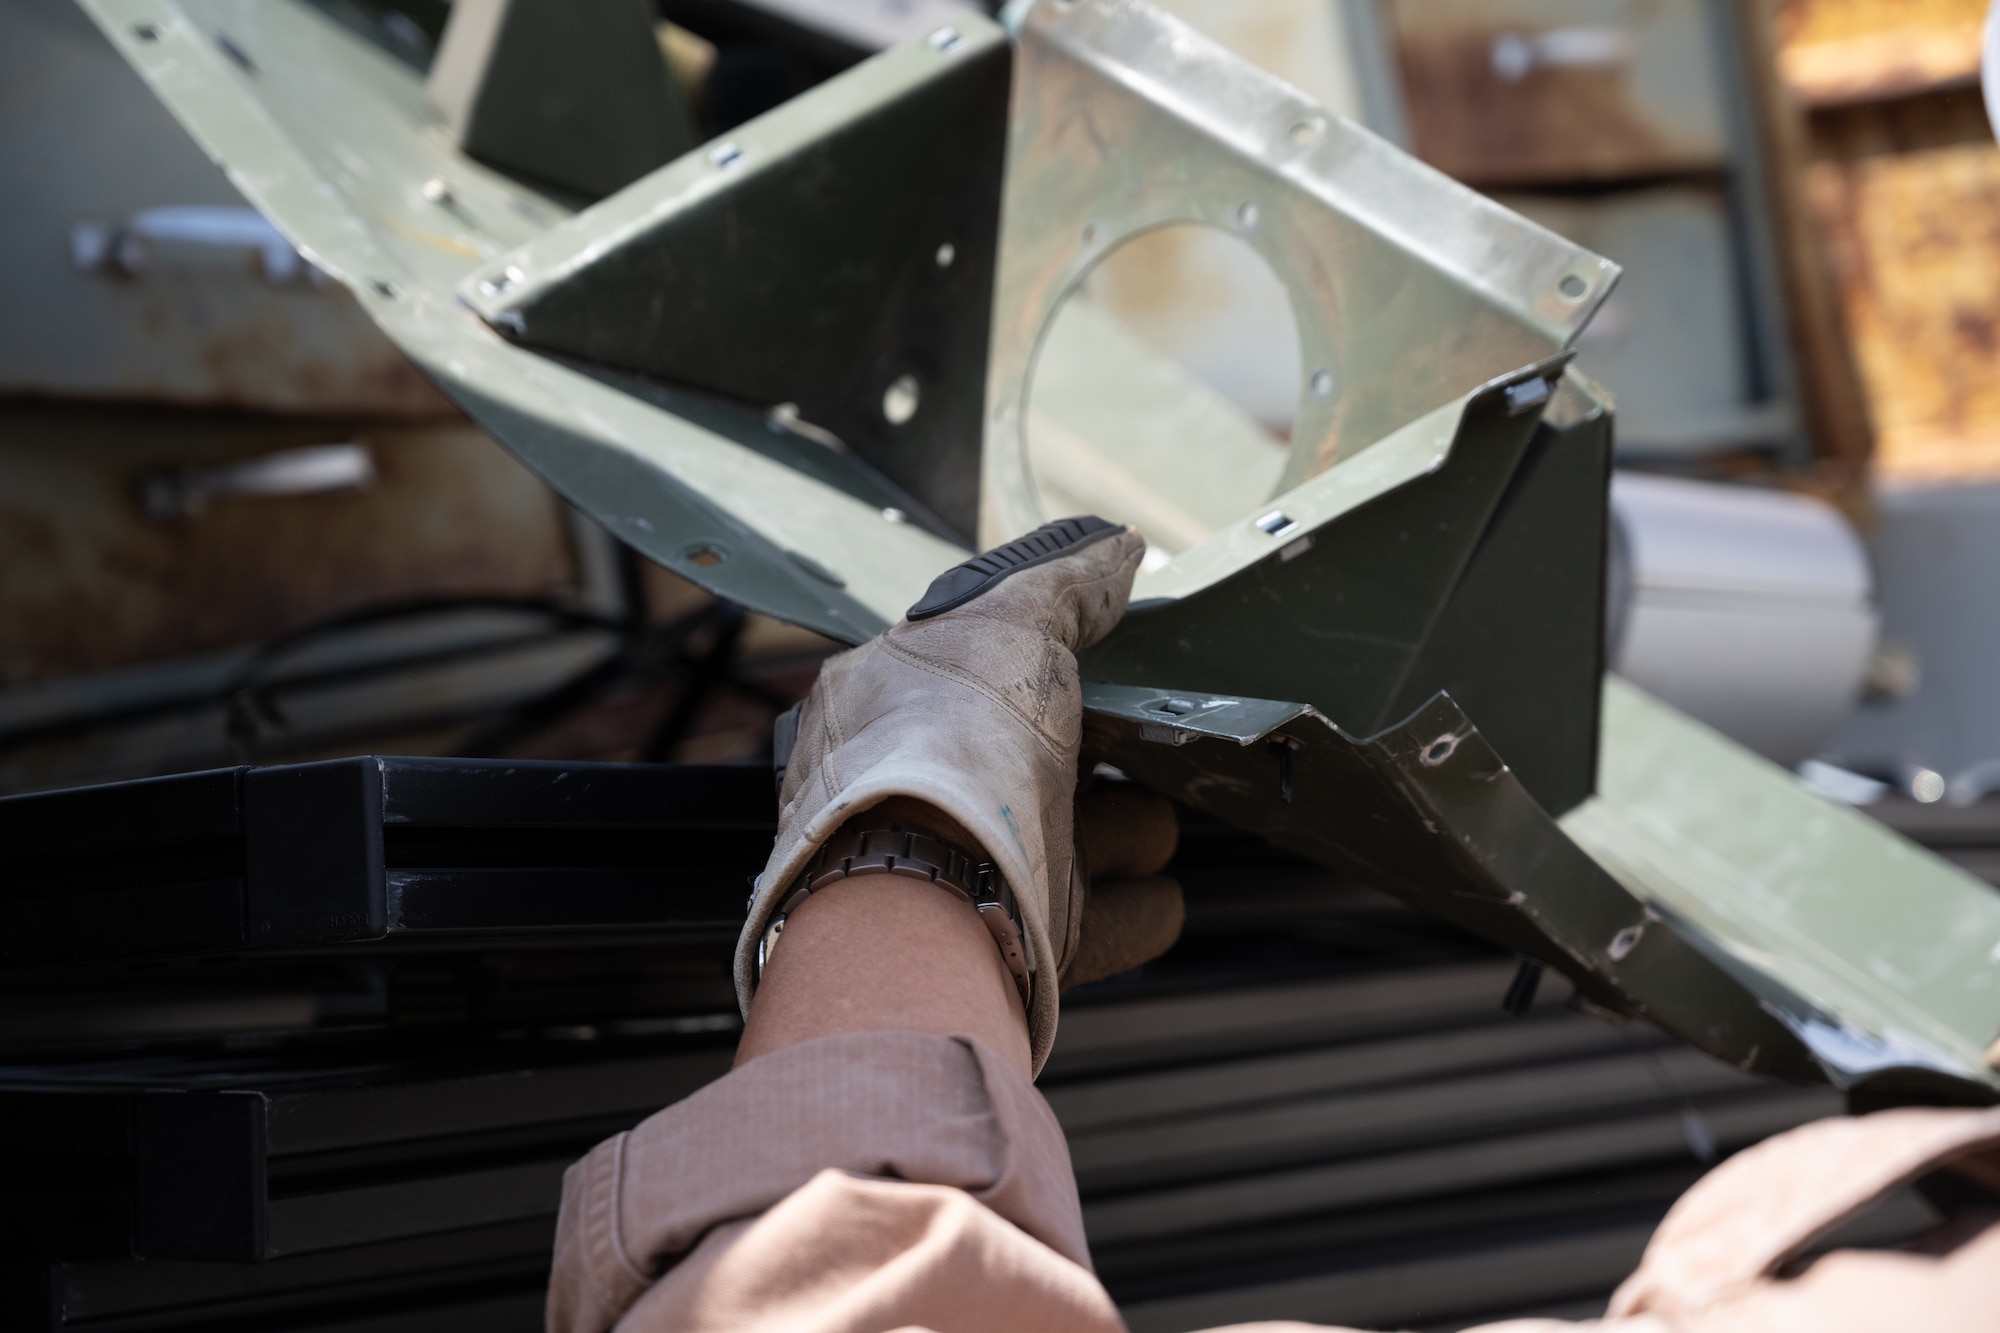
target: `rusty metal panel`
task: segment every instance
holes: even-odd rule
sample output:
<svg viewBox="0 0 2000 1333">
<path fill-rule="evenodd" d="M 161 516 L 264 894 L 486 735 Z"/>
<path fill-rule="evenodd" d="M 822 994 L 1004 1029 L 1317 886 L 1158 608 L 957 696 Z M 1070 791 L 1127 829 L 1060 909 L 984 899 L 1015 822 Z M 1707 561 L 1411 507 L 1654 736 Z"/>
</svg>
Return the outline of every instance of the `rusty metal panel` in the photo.
<svg viewBox="0 0 2000 1333">
<path fill-rule="evenodd" d="M 1782 48 L 1778 64 L 1785 83 L 1803 105 L 1819 106 L 1908 95 L 1930 89 L 1974 84 L 1980 69 L 1981 32 L 1989 0 L 1775 0 L 1775 23 Z"/>
<path fill-rule="evenodd" d="M 1877 471 L 1885 479 L 1909 480 L 2000 476 L 2000 377 L 1993 368 L 2000 349 L 2000 155 L 1974 89 L 1923 98 L 1822 111 L 1813 117 L 1813 158 L 1806 174 L 1810 203 L 1832 259 L 1845 317 L 1878 431 Z"/>
<path fill-rule="evenodd" d="M 1619 414 L 1618 443 L 1622 452 L 1656 455 L 1781 444 L 1797 431 L 1792 411 L 1782 400 L 1760 400 L 1751 370 L 1755 359 L 1728 196 L 1720 185 L 1685 185 L 1597 195 L 1503 195 L 1505 205 L 1623 266 L 1625 276 L 1578 341 L 1579 367 L 1614 391 Z"/>
<path fill-rule="evenodd" d="M 0 8 L 0 177 L 16 184 L 0 217 L 0 293 L 10 317 L 0 325 L 0 393 L 85 396 L 295 412 L 432 416 L 451 413 L 448 403 L 374 325 L 343 286 L 325 280 L 257 214 L 78 9 L 54 0 L 19 0 Z"/>
<path fill-rule="evenodd" d="M 0 687 L 12 689 L 55 678 L 253 643 L 371 604 L 414 597 L 463 594 L 542 595 L 574 585 L 574 564 L 560 504 L 547 488 L 468 423 L 392 426 L 18 405 L 0 416 L 0 624 Z M 357 444 L 373 475 L 359 484 L 290 494 L 219 494 L 191 514 L 147 513 L 146 487 L 311 446 Z"/>
<path fill-rule="evenodd" d="M 1461 180 L 1487 186 L 1638 178 L 1725 168 L 1732 156 L 1715 11 L 1709 0 L 1388 0 L 1392 34 L 1405 88 L 1410 131 L 1417 154 Z"/>
</svg>

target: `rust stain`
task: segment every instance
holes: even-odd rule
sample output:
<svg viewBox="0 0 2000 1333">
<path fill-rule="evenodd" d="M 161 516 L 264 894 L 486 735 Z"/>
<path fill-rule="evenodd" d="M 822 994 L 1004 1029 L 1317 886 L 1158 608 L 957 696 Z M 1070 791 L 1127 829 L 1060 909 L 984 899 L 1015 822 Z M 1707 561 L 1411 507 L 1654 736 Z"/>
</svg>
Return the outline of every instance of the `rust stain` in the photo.
<svg viewBox="0 0 2000 1333">
<path fill-rule="evenodd" d="M 1806 106 L 1820 106 L 1900 96 L 1975 80 L 1979 69 L 1986 0 L 1766 0 L 1773 4 L 1781 73 L 1788 88 Z"/>
<path fill-rule="evenodd" d="M 1458 26 L 1417 29 L 1412 25 L 1398 31 L 1396 46 L 1413 140 L 1418 155 L 1452 176 L 1476 185 L 1495 186 L 1641 177 L 1715 167 L 1711 150 L 1675 142 L 1634 108 L 1622 70 L 1576 68 L 1540 69 L 1515 82 L 1505 80 L 1494 70 L 1493 49 L 1502 28 Z"/>
<path fill-rule="evenodd" d="M 1978 28 L 1986 13 L 1989 0 L 1762 0 L 1773 6 L 1775 26 L 1780 45 L 1788 50 L 1813 45 L 1842 42 L 1916 30 L 1949 31 Z"/>
<path fill-rule="evenodd" d="M 14 403 L 0 411 L 0 625 L 0 685 L 11 686 L 256 642 L 371 604 L 417 597 L 482 594 L 539 595 L 571 586 L 576 574 L 559 503 L 543 484 L 470 425 L 413 426 L 226 416 L 221 414 L 70 409 Z M 211 466 L 300 445 L 359 440 L 370 448 L 380 479 L 369 490 L 301 496 L 220 498 L 194 518 L 163 523 L 141 514 L 135 496 L 137 477 L 164 466 Z"/>
<path fill-rule="evenodd" d="M 102 280 L 111 330 L 87 364 L 48 369 L 4 385 L 4 391 L 253 411 L 441 420 L 459 416 L 455 407 L 379 329 L 343 287 L 274 286 L 246 265 L 244 271 L 160 268 L 136 278 Z"/>
<path fill-rule="evenodd" d="M 1966 475 L 1992 475 L 2000 446 L 2000 148 L 1994 144 L 1976 91 L 1820 112 L 1813 119 L 1813 159 L 1806 178 L 1814 217 L 1834 265 L 1845 315 L 1879 435 L 1876 470 L 1884 477 L 1944 477 L 1962 465 Z"/>
</svg>

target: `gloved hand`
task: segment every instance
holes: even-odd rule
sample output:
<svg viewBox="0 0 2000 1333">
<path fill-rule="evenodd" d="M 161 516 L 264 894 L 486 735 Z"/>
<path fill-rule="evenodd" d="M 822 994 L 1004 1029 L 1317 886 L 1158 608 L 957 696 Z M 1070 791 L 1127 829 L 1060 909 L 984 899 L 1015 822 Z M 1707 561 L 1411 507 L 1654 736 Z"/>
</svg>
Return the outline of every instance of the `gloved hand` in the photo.
<svg viewBox="0 0 2000 1333">
<path fill-rule="evenodd" d="M 1078 834 L 1087 886 L 1077 947 L 1060 977 L 1063 990 L 1120 973 L 1161 955 L 1176 942 L 1186 918 L 1180 883 L 1160 873 L 1173 857 L 1178 841 L 1177 817 L 1171 803 L 1157 794 L 1129 783 L 1099 784 L 1087 778 L 1076 802 Z"/>
<path fill-rule="evenodd" d="M 1083 706 L 1074 653 L 1108 634 L 1123 614 L 1145 542 L 1134 530 L 1089 518 L 1063 520 L 947 571 L 901 624 L 827 662 L 803 706 L 781 789 L 779 831 L 771 858 L 758 880 L 735 960 L 736 984 L 745 1013 L 757 982 L 759 943 L 816 851 L 849 820 L 897 797 L 925 803 L 958 825 L 935 832 L 966 838 L 998 867 L 1017 901 L 1031 981 L 1027 1007 L 1033 1069 L 1039 1073 L 1053 1041 L 1062 978 L 1077 953 L 1085 915 L 1085 878 L 1075 844 L 1074 808 Z M 1179 888 L 1154 886 L 1106 894 L 1105 927 L 1148 948 L 1179 927 Z M 1107 968 L 1130 953 L 1105 942 L 1092 949 L 1092 970 Z M 1130 874 L 1158 869 L 1147 857 L 1107 854 Z"/>
</svg>

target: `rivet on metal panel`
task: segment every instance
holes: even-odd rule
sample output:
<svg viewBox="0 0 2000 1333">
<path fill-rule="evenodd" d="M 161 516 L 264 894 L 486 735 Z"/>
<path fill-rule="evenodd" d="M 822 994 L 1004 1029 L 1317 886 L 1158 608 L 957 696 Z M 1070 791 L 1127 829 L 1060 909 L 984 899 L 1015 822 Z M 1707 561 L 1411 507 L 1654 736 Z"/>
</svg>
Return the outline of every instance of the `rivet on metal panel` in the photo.
<svg viewBox="0 0 2000 1333">
<path fill-rule="evenodd" d="M 1328 370 L 1319 370 L 1312 375 L 1310 381 L 1311 390 L 1316 397 L 1324 399 L 1333 397 L 1337 387 L 1335 378 Z"/>
<path fill-rule="evenodd" d="M 1237 210 L 1237 218 L 1240 225 L 1247 230 L 1254 229 L 1258 225 L 1260 214 L 1258 206 L 1253 202 L 1244 202 Z"/>
<path fill-rule="evenodd" d="M 935 261 L 938 268 L 947 269 L 951 267 L 956 258 L 956 248 L 951 242 L 946 242 L 939 245 L 935 254 Z"/>
<path fill-rule="evenodd" d="M 883 417 L 893 425 L 903 425 L 915 417 L 920 404 L 920 384 L 914 375 L 904 374 L 892 382 L 885 391 L 882 402 Z"/>
<path fill-rule="evenodd" d="M 1197 706 L 1193 701 L 1177 697 L 1160 700 L 1150 706 L 1153 711 L 1176 715 L 1184 715 L 1194 712 Z"/>
<path fill-rule="evenodd" d="M 452 186 L 443 178 L 434 176 L 425 181 L 421 188 L 422 197 L 431 204 L 446 205 L 454 202 L 455 196 Z"/>
</svg>

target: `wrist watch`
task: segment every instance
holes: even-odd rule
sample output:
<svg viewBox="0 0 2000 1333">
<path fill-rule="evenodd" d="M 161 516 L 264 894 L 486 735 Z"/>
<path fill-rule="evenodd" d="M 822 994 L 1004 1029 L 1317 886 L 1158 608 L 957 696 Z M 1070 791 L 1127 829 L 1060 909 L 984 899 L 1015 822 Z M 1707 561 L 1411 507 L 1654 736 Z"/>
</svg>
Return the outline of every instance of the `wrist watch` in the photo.
<svg viewBox="0 0 2000 1333">
<path fill-rule="evenodd" d="M 871 823 L 864 817 L 842 826 L 814 855 L 779 906 L 757 949 L 758 978 L 787 918 L 810 894 L 846 879 L 882 875 L 926 881 L 957 896 L 976 911 L 992 936 L 1026 1006 L 1031 999 L 1031 977 L 1018 903 L 1004 877 L 992 862 L 976 857 L 922 825 L 907 822 Z"/>
</svg>

